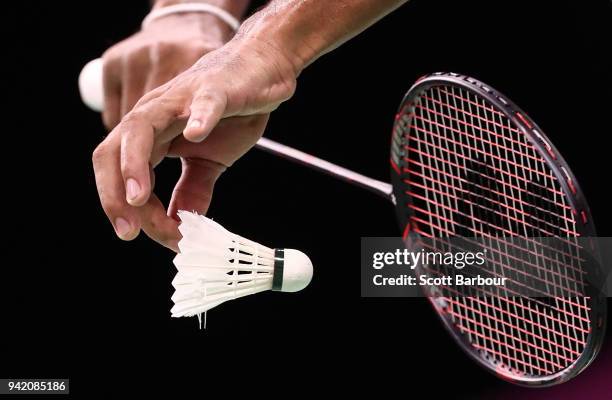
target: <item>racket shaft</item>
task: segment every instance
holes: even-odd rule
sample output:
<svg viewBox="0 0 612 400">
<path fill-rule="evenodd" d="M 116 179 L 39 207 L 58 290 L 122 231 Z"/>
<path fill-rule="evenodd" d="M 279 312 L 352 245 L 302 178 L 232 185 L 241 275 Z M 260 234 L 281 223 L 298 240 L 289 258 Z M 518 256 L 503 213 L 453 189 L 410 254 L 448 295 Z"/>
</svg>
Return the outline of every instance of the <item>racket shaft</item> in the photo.
<svg viewBox="0 0 612 400">
<path fill-rule="evenodd" d="M 382 196 L 394 202 L 392 185 L 363 175 L 298 150 L 271 140 L 266 138 L 262 138 L 257 142 L 256 147 L 272 154 L 276 155 L 318 171 L 330 175 L 359 187 L 364 188 Z"/>
</svg>

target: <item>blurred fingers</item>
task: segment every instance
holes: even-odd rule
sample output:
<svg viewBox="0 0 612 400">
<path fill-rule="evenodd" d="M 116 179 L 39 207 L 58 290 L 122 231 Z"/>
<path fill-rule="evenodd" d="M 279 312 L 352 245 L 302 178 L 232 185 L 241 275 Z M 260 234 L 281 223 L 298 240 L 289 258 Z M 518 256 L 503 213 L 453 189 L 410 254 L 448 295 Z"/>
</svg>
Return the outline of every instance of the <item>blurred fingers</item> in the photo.
<svg viewBox="0 0 612 400">
<path fill-rule="evenodd" d="M 148 48 L 142 48 L 127 55 L 123 58 L 122 69 L 121 96 L 121 107 L 120 111 L 122 116 L 127 114 L 130 111 L 145 92 L 145 85 L 150 74 L 151 62 Z"/>
<path fill-rule="evenodd" d="M 107 129 L 111 130 L 113 128 L 119 123 L 121 116 L 121 96 L 122 92 L 121 83 L 121 68 L 119 60 L 108 54 L 103 55 L 103 79 L 104 101 L 104 109 L 102 113 L 103 122 Z"/>
</svg>

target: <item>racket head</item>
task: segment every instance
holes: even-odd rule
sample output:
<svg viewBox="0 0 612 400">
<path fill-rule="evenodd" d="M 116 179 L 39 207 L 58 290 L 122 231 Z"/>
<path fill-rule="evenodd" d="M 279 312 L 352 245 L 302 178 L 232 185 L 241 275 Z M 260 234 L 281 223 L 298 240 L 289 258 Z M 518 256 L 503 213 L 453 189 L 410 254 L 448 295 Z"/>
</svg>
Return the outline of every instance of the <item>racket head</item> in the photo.
<svg viewBox="0 0 612 400">
<path fill-rule="evenodd" d="M 541 224 L 550 236 L 563 235 L 570 237 L 597 237 L 594 222 L 583 192 L 567 163 L 553 144 L 529 116 L 511 101 L 490 86 L 468 76 L 452 73 L 435 73 L 420 78 L 407 93 L 399 108 L 393 129 L 390 162 L 397 217 L 405 239 L 418 237 L 425 233 L 452 236 L 454 230 L 442 229 L 441 217 L 427 216 L 423 203 L 452 210 L 450 186 L 458 182 L 462 171 L 473 169 L 481 184 L 497 179 L 498 190 L 479 191 L 472 200 L 500 204 L 501 209 L 518 204 L 530 206 L 535 197 L 526 195 L 530 192 L 543 196 L 534 207 L 546 209 L 525 218 L 536 225 Z M 604 337 L 607 300 L 601 290 L 587 283 L 580 301 L 585 303 L 574 316 L 563 303 L 562 313 L 541 308 L 528 298 L 465 297 L 458 303 L 449 305 L 434 296 L 427 296 L 444 325 L 461 347 L 484 368 L 513 383 L 528 386 L 548 386 L 566 381 L 584 370 L 597 355 Z M 520 221 L 505 227 L 486 227 L 490 234 L 523 236 L 525 223 Z M 602 279 L 600 269 L 587 262 L 583 267 L 590 279 Z M 469 319 L 470 301 L 490 314 Z M 550 323 L 552 329 L 536 332 L 534 314 Z M 588 319 L 588 330 L 583 323 L 562 325 L 555 318 L 569 318 Z M 511 320 L 517 325 L 494 333 L 492 321 L 505 327 Z M 544 216 L 559 209 L 563 209 L 563 218 Z M 480 230 L 462 227 L 462 231 L 477 236 Z M 460 308 L 466 316 L 451 313 L 448 307 Z M 580 329 L 581 341 L 568 339 Z M 438 194 L 435 201 L 423 193 L 427 191 Z M 520 300 L 520 307 L 501 304 Z M 552 196 L 557 203 L 555 207 L 547 205 Z M 464 197 L 475 185 L 458 194 Z M 470 331 L 465 322 L 481 330 Z M 503 161 L 509 154 L 515 154 L 511 161 Z"/>
</svg>

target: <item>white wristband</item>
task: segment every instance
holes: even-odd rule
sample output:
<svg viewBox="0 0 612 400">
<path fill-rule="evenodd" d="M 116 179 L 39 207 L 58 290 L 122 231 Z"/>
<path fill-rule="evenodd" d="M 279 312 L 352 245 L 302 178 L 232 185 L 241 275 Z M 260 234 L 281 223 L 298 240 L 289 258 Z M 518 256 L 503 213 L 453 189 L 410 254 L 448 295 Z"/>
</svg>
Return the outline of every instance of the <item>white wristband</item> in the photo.
<svg viewBox="0 0 612 400">
<path fill-rule="evenodd" d="M 203 3 L 184 3 L 182 4 L 178 4 L 152 10 L 144 19 L 142 23 L 142 27 L 143 29 L 153 21 L 157 19 L 168 15 L 180 13 L 195 13 L 193 12 L 208 13 L 214 15 L 222 20 L 227 24 L 235 31 L 240 27 L 240 21 L 223 9 L 219 7 Z"/>
</svg>

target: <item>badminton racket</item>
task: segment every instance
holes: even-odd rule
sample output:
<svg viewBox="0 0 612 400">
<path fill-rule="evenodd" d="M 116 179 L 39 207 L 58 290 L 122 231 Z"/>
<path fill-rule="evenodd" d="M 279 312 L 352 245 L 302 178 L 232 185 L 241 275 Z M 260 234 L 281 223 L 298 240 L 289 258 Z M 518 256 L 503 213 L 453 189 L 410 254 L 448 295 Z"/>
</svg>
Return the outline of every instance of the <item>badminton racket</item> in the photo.
<svg viewBox="0 0 612 400">
<path fill-rule="evenodd" d="M 594 263 L 585 261 L 584 250 L 579 238 L 596 236 L 594 222 L 577 180 L 561 155 L 549 139 L 527 114 L 495 89 L 471 77 L 452 73 L 435 73 L 419 79 L 406 94 L 396 116 L 392 134 L 390 158 L 392 183 L 381 182 L 266 138 L 261 138 L 255 147 L 341 179 L 385 197 L 394 204 L 399 225 L 405 238 L 430 238 L 477 237 L 490 239 L 494 269 L 513 278 L 514 285 L 533 286 L 527 289 L 551 288 L 538 297 L 506 292 L 502 295 L 472 286 L 464 288 L 425 287 L 424 291 L 446 328 L 463 350 L 484 368 L 513 383 L 530 386 L 548 386 L 566 381 L 584 370 L 596 356 L 603 338 L 606 320 L 606 298 L 592 283 L 603 278 Z M 86 104 L 100 110 L 102 106 L 101 62 L 94 68 L 84 69 L 79 80 L 82 96 Z M 535 237 L 554 238 L 560 246 L 535 243 Z M 444 272 L 431 267 L 422 267 L 417 272 L 434 274 Z M 506 263 L 507 259 L 519 257 L 521 262 Z M 533 251 L 547 247 L 544 252 Z"/>
</svg>

